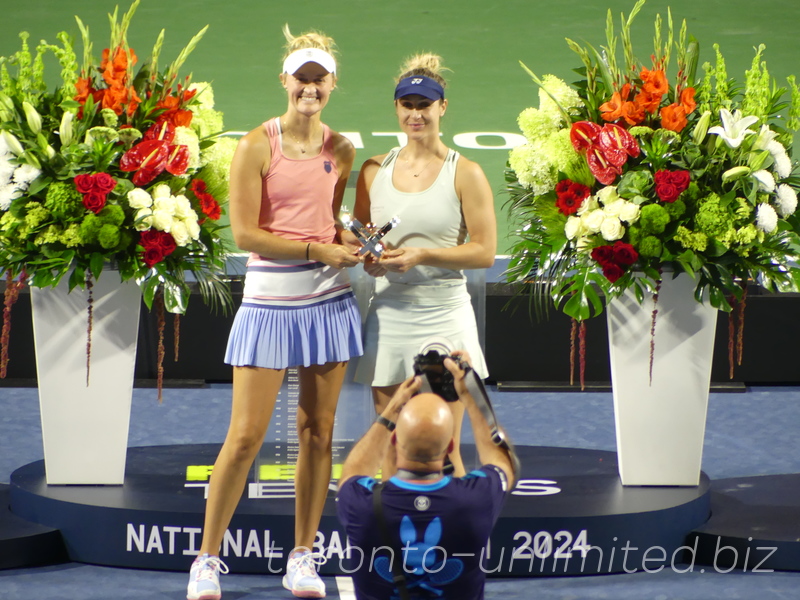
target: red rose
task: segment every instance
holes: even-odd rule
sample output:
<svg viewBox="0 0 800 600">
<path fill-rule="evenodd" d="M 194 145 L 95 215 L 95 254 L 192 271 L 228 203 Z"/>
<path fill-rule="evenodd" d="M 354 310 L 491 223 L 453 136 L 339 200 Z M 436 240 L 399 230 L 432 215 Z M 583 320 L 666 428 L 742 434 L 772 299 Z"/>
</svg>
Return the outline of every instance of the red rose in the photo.
<svg viewBox="0 0 800 600">
<path fill-rule="evenodd" d="M 674 171 L 660 170 L 655 173 L 655 183 L 656 193 L 661 201 L 671 203 L 675 201 L 679 196 L 688 186 L 690 182 L 690 173 L 687 171 Z"/>
<path fill-rule="evenodd" d="M 635 263 L 638 258 L 638 254 L 632 245 L 618 240 L 615 243 L 613 247 L 613 261 L 617 264 L 626 267 L 630 266 Z"/>
<path fill-rule="evenodd" d="M 592 249 L 591 253 L 591 257 L 603 267 L 609 264 L 612 264 L 613 258 L 613 247 L 609 245 L 604 245 Z"/>
<path fill-rule="evenodd" d="M 614 263 L 610 263 L 603 266 L 602 269 L 603 275 L 612 283 L 616 282 L 624 273 L 624 271 L 622 267 Z"/>
<path fill-rule="evenodd" d="M 78 192 L 82 194 L 86 194 L 94 189 L 94 179 L 92 175 L 86 174 L 81 174 L 74 177 L 74 184 Z"/>
<path fill-rule="evenodd" d="M 117 182 L 112 176 L 104 172 L 100 172 L 92 176 L 94 181 L 94 189 L 104 193 L 111 192 L 116 186 Z"/>
<path fill-rule="evenodd" d="M 151 229 L 144 231 L 140 233 L 140 244 L 147 250 L 154 247 L 160 247 L 161 232 L 157 230 L 151 228 Z"/>
<path fill-rule="evenodd" d="M 106 204 L 106 194 L 96 190 L 93 190 L 83 195 L 83 204 L 86 209 L 91 211 L 96 214 L 98 214 Z"/>
<path fill-rule="evenodd" d="M 156 264 L 160 262 L 164 259 L 164 255 L 161 249 L 157 246 L 153 246 L 146 249 L 142 256 L 143 261 L 148 267 L 152 267 Z"/>
<path fill-rule="evenodd" d="M 671 203 L 675 201 L 680 194 L 677 187 L 670 183 L 663 183 L 659 184 L 656 184 L 656 192 L 660 200 L 667 203 Z"/>
<path fill-rule="evenodd" d="M 158 247 L 162 250 L 165 257 L 170 254 L 178 247 L 173 237 L 170 233 L 164 232 L 160 232 Z"/>
</svg>

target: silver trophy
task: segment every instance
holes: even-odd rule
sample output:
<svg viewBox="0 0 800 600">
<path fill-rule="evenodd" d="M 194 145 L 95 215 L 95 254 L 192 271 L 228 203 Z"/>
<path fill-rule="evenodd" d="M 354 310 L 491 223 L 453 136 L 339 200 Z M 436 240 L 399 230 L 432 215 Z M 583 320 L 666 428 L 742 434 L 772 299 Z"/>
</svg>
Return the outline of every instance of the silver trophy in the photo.
<svg viewBox="0 0 800 600">
<path fill-rule="evenodd" d="M 385 248 L 381 240 L 389 231 L 400 223 L 400 219 L 395 216 L 377 230 L 374 225 L 369 223 L 365 226 L 360 223 L 356 218 L 349 222 L 349 230 L 358 238 L 363 247 L 359 250 L 359 255 L 363 255 L 368 252 L 372 254 L 375 258 L 380 259 Z"/>
</svg>

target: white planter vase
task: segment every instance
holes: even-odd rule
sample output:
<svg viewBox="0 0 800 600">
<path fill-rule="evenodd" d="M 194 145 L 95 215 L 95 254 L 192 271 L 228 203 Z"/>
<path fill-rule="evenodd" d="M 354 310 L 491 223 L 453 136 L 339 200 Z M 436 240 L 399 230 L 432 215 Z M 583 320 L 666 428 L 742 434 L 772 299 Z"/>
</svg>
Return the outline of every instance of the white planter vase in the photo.
<svg viewBox="0 0 800 600">
<path fill-rule="evenodd" d="M 86 368 L 88 291 L 76 288 L 69 294 L 66 279 L 55 288 L 31 288 L 31 297 L 46 476 L 47 484 L 122 484 L 124 479 L 141 297 L 140 288 L 133 282 L 120 283 L 117 272 L 105 272 L 93 285 L 93 321 L 91 343 L 90 379 L 88 385 Z"/>
<path fill-rule="evenodd" d="M 658 295 L 652 383 L 649 376 L 650 334 L 653 305 L 652 296 L 648 296 L 640 306 L 632 292 L 610 301 L 607 313 L 619 472 L 623 484 L 635 486 L 694 486 L 699 484 L 717 313 L 710 305 L 697 303 L 693 295 L 695 284 L 689 276 L 681 274 L 675 279 L 666 273 Z"/>
</svg>

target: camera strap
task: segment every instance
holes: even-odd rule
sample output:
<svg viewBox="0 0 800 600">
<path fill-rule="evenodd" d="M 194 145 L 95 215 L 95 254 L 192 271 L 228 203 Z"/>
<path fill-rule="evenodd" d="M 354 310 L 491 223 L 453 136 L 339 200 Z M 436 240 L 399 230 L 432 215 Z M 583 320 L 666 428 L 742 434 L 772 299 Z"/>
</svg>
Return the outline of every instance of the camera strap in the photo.
<svg viewBox="0 0 800 600">
<path fill-rule="evenodd" d="M 409 600 L 410 596 L 407 587 L 406 579 L 402 567 L 403 559 L 402 548 L 399 555 L 401 560 L 395 560 L 394 549 L 383 510 L 382 491 L 386 482 L 379 482 L 373 488 L 373 510 L 377 518 L 383 540 L 384 545 L 392 550 L 393 555 L 390 559 L 393 576 L 393 582 L 397 590 L 401 600 Z"/>
<path fill-rule="evenodd" d="M 466 370 L 464 381 L 468 391 L 475 401 L 476 405 L 485 419 L 491 433 L 492 442 L 497 446 L 505 449 L 508 453 L 515 476 L 518 477 L 520 473 L 520 462 L 511 441 L 497 423 L 497 419 L 492 405 L 482 380 L 480 378 L 473 368 L 468 367 Z"/>
</svg>

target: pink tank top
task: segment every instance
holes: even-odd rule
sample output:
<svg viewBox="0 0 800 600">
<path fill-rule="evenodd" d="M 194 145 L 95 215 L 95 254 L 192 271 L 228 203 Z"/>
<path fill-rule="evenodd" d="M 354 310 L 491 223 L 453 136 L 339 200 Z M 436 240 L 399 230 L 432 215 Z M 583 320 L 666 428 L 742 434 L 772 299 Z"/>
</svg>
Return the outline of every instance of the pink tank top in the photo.
<svg viewBox="0 0 800 600">
<path fill-rule="evenodd" d="M 279 119 L 275 118 L 264 123 L 270 142 L 272 155 L 269 170 L 262 182 L 262 199 L 259 222 L 259 227 L 287 239 L 331 244 L 335 235 L 334 217 L 332 207 L 334 191 L 339 175 L 335 160 L 331 132 L 328 126 L 323 124 L 323 145 L 320 154 L 308 159 L 293 159 L 285 157 L 282 152 Z"/>
</svg>

